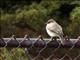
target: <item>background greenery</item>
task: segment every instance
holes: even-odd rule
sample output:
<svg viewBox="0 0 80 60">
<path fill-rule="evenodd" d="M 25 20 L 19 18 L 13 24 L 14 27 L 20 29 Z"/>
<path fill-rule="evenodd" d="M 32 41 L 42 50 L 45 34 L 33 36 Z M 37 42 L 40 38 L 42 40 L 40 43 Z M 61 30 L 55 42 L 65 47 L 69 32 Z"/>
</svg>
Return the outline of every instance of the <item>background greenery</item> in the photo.
<svg viewBox="0 0 80 60">
<path fill-rule="evenodd" d="M 80 35 L 80 26 L 79 28 L 80 24 L 80 3 L 79 3 L 80 1 L 72 0 L 63 1 L 61 0 L 28 0 L 30 1 L 24 0 L 0 0 L 0 23 L 1 31 L 0 36 L 6 37 L 10 37 L 13 33 L 14 34 L 19 37 L 23 37 L 25 34 L 29 34 L 32 38 L 33 37 L 40 35 L 40 34 L 44 36 L 44 37 L 48 37 L 47 36 L 45 28 L 45 24 L 44 24 L 48 19 L 52 18 L 56 20 L 63 28 L 64 34 L 69 36 L 70 37 L 74 37 L 74 38 Z"/>
<path fill-rule="evenodd" d="M 5 37 L 9 37 L 13 34 L 14 34 L 18 37 L 22 37 L 26 34 L 30 35 L 32 37 L 37 37 L 39 35 L 43 35 L 43 37 L 48 37 L 47 32 L 46 34 L 45 25 L 46 27 L 45 23 L 48 19 L 52 18 L 56 20 L 63 28 L 64 34 L 67 35 L 72 38 L 77 38 L 80 34 L 80 1 L 74 0 L 66 0 L 68 1 L 60 0 L 0 0 L 0 36 Z M 11 49 L 7 49 L 3 48 L 1 49 L 0 50 L 0 60 L 5 60 L 5 58 L 7 58 L 7 60 L 13 60 L 11 59 L 15 60 L 12 58 L 14 57 L 15 59 L 16 60 L 18 60 L 17 57 L 18 56 L 23 58 L 20 59 L 24 60 L 22 59 L 26 60 L 27 59 L 25 55 L 24 57 L 24 49 L 12 49 L 11 51 L 15 51 L 10 53 L 10 50 Z M 12 54 L 15 56 L 9 56 L 8 55 Z M 9 58 L 5 57 L 7 56 L 10 57 Z"/>
</svg>

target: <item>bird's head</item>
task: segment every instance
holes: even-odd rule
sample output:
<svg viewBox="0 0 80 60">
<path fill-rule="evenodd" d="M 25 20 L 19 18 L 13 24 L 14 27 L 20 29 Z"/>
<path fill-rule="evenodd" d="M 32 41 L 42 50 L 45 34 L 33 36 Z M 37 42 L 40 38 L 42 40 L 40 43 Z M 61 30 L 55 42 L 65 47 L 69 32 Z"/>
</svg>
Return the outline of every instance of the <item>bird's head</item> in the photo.
<svg viewBox="0 0 80 60">
<path fill-rule="evenodd" d="M 53 23 L 56 21 L 54 19 L 50 19 L 44 24 L 48 24 Z"/>
</svg>

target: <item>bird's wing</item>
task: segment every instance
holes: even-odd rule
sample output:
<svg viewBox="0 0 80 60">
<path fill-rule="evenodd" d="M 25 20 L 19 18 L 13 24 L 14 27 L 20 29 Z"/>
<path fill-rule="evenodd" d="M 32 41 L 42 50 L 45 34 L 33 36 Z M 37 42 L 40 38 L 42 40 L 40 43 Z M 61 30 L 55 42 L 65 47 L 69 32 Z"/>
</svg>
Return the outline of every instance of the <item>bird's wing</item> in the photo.
<svg viewBox="0 0 80 60">
<path fill-rule="evenodd" d="M 63 35 L 62 27 L 58 24 L 57 23 L 53 24 L 50 28 L 47 29 L 55 33 L 60 36 Z"/>
</svg>

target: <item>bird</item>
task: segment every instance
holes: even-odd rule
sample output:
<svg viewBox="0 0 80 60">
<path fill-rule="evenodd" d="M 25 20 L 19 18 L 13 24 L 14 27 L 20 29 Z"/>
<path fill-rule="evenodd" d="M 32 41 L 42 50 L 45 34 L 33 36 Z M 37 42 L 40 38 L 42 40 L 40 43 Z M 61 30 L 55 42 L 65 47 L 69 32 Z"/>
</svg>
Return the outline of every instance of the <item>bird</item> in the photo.
<svg viewBox="0 0 80 60">
<path fill-rule="evenodd" d="M 64 36 L 63 31 L 61 25 L 60 25 L 53 19 L 49 19 L 46 23 L 46 30 L 48 34 L 51 38 L 52 41 L 53 39 L 53 37 L 59 37 L 60 39 L 60 41 L 63 45 L 64 43 L 64 39 L 63 34 Z"/>
</svg>

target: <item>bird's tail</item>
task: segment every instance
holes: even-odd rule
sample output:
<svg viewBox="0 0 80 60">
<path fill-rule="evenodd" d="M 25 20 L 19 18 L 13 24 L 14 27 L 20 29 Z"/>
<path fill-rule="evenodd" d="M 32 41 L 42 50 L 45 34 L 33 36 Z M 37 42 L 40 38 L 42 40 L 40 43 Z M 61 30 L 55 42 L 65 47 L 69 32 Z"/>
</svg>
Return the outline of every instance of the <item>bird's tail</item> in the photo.
<svg viewBox="0 0 80 60">
<path fill-rule="evenodd" d="M 65 38 L 61 35 L 60 37 L 61 41 L 60 39 L 61 43 L 62 44 L 64 45 L 65 43 Z"/>
</svg>

